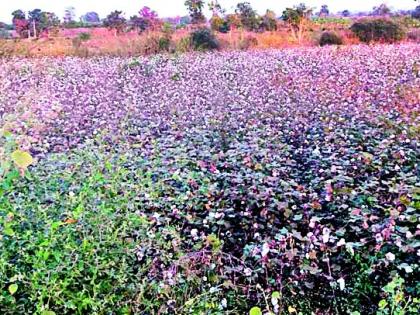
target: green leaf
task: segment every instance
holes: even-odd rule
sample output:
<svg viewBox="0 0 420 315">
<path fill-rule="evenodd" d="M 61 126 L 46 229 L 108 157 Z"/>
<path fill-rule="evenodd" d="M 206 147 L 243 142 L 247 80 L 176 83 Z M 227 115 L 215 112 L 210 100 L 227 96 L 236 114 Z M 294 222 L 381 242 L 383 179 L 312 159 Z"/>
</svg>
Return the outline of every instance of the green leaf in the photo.
<svg viewBox="0 0 420 315">
<path fill-rule="evenodd" d="M 271 297 L 274 299 L 280 299 L 280 292 L 276 291 L 274 292 L 273 292 Z"/>
<path fill-rule="evenodd" d="M 258 307 L 254 307 L 250 310 L 249 315 L 262 315 L 262 312 L 260 308 Z"/>
<path fill-rule="evenodd" d="M 298 221 L 302 220 L 303 216 L 302 214 L 298 214 L 300 215 L 295 215 L 293 218 L 294 221 Z"/>
<path fill-rule="evenodd" d="M 55 315 L 57 314 L 53 311 L 47 310 L 45 311 L 44 311 L 40 314 L 43 315 Z"/>
<path fill-rule="evenodd" d="M 192 306 L 194 303 L 194 298 L 191 299 L 185 302 L 185 306 Z"/>
<path fill-rule="evenodd" d="M 18 168 L 25 169 L 33 163 L 33 159 L 31 155 L 27 152 L 20 150 L 16 150 L 11 154 L 12 159 Z"/>
<path fill-rule="evenodd" d="M 9 284 L 8 290 L 11 295 L 14 295 L 18 289 L 18 285 L 16 284 L 11 284 L 10 286 Z"/>
<path fill-rule="evenodd" d="M 378 306 L 379 306 L 380 309 L 384 309 L 387 305 L 388 304 L 386 300 L 385 301 L 384 299 L 380 301 Z"/>
<path fill-rule="evenodd" d="M 4 234 L 8 236 L 14 236 L 14 234 L 15 234 L 13 229 L 9 227 L 5 227 L 4 230 Z"/>
</svg>

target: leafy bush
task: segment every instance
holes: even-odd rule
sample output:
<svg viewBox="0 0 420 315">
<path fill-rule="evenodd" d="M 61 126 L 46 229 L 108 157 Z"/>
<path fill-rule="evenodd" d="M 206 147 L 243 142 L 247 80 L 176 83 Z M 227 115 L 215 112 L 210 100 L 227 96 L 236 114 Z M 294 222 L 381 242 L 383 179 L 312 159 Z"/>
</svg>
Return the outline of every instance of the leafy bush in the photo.
<svg viewBox="0 0 420 315">
<path fill-rule="evenodd" d="M 168 52 L 170 48 L 171 43 L 171 39 L 165 36 L 159 38 L 159 51 L 162 52 Z"/>
<path fill-rule="evenodd" d="M 331 45 L 342 45 L 343 43 L 343 39 L 337 34 L 333 32 L 330 32 L 326 31 L 328 32 L 323 32 L 320 38 L 319 43 L 320 46 Z"/>
<path fill-rule="evenodd" d="M 79 34 L 78 37 L 81 41 L 86 41 L 90 40 L 91 36 L 91 34 L 86 32 L 83 32 Z"/>
<path fill-rule="evenodd" d="M 210 29 L 206 28 L 201 28 L 197 30 L 192 32 L 190 36 L 191 36 L 191 41 L 192 45 L 195 50 L 210 50 L 217 49 L 219 48 L 219 44 L 216 38 Z"/>
<path fill-rule="evenodd" d="M 210 21 L 211 28 L 213 31 L 217 31 L 221 33 L 228 33 L 230 30 L 230 25 L 228 21 L 218 16 L 214 16 Z"/>
<path fill-rule="evenodd" d="M 144 54 L 155 54 L 160 53 L 167 52 L 170 50 L 171 42 L 171 38 L 165 35 L 164 36 L 160 35 L 151 35 L 146 37 L 146 39 L 144 44 L 142 48 Z"/>
<path fill-rule="evenodd" d="M 388 19 L 370 19 L 354 23 L 350 28 L 355 35 L 363 42 L 369 43 L 373 41 L 384 42 L 388 42 L 390 43 L 402 40 L 405 36 L 405 30 L 398 24 Z"/>
<path fill-rule="evenodd" d="M 413 28 L 420 28 L 420 19 L 418 19 L 408 16 L 405 16 L 401 17 L 396 17 L 392 20 L 402 25 L 406 28 L 408 29 Z"/>
<path fill-rule="evenodd" d="M 224 33 L 225 34 L 229 32 L 231 28 L 229 22 L 225 20 L 221 25 L 218 30 L 220 33 Z"/>
<path fill-rule="evenodd" d="M 219 31 L 219 30 L 223 24 L 224 23 L 224 19 L 219 16 L 216 15 L 211 18 L 210 23 L 211 29 L 214 31 Z"/>
</svg>

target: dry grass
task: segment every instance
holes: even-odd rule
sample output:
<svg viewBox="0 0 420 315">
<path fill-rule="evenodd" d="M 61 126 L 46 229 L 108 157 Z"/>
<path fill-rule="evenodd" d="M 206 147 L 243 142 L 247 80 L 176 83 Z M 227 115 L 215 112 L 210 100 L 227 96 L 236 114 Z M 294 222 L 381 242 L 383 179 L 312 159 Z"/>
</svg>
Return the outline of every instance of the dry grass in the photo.
<svg viewBox="0 0 420 315">
<path fill-rule="evenodd" d="M 18 56 L 31 57 L 54 56 L 89 56 L 106 55 L 129 56 L 153 54 L 160 51 L 158 40 L 165 35 L 159 32 L 148 32 L 141 35 L 134 32 L 122 34 L 118 36 L 104 28 L 86 29 L 64 30 L 56 37 L 32 39 L 0 40 L 0 56 Z M 283 48 L 301 46 L 316 46 L 322 29 L 314 29 L 308 33 L 303 42 L 298 43 L 287 30 L 281 29 L 275 32 L 255 33 L 240 31 L 233 31 L 227 34 L 217 34 L 222 50 L 237 50 Z M 170 51 L 184 52 L 189 50 L 188 43 L 185 39 L 189 36 L 189 30 L 178 30 L 172 36 Z M 336 32 L 344 38 L 344 43 L 350 45 L 359 43 L 358 39 L 354 37 L 349 30 L 336 30 Z M 78 35 L 83 32 L 90 34 L 90 40 L 74 42 Z"/>
</svg>

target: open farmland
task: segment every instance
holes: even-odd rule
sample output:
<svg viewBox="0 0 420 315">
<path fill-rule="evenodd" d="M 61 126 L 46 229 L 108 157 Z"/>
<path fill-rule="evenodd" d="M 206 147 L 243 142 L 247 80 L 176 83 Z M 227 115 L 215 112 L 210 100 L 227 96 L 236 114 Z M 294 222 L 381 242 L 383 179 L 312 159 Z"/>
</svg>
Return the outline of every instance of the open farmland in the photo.
<svg viewBox="0 0 420 315">
<path fill-rule="evenodd" d="M 202 53 L 144 58 L 95 57 L 91 58 L 0 59 L 0 126 L 2 130 L 0 158 L 0 314 L 236 314 L 269 314 L 396 314 L 404 308 L 406 314 L 418 314 L 420 241 L 420 46 L 414 44 L 310 48 L 265 51 Z M 30 152 L 33 161 L 21 153 Z M 10 154 L 20 148 L 20 156 Z"/>
</svg>

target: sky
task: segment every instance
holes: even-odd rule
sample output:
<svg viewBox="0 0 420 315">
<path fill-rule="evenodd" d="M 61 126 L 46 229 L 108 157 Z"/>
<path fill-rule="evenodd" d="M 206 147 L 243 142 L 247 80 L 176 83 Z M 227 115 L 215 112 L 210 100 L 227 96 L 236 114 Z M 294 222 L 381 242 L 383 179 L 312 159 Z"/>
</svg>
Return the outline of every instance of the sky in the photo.
<svg viewBox="0 0 420 315">
<path fill-rule="evenodd" d="M 137 13 L 141 7 L 148 6 L 159 13 L 159 17 L 170 17 L 187 15 L 187 11 L 184 5 L 185 0 L 81 0 L 0 0 L 0 21 L 11 23 L 11 12 L 17 9 L 21 9 L 27 11 L 37 8 L 55 13 L 61 18 L 63 17 L 65 8 L 71 6 L 76 7 L 76 16 L 79 17 L 85 13 L 91 11 L 95 11 L 103 18 L 112 11 L 117 9 L 122 10 L 127 18 Z M 345 9 L 352 11 L 368 11 L 382 3 L 385 3 L 393 9 L 413 9 L 419 4 L 412 0 L 358 0 L 286 0 L 247 0 L 261 15 L 268 8 L 274 10 L 279 16 L 284 8 L 303 2 L 313 7 L 319 9 L 322 4 L 327 4 L 332 12 L 341 11 Z M 219 2 L 228 12 L 232 12 L 236 4 L 245 0 L 219 0 Z"/>
</svg>

